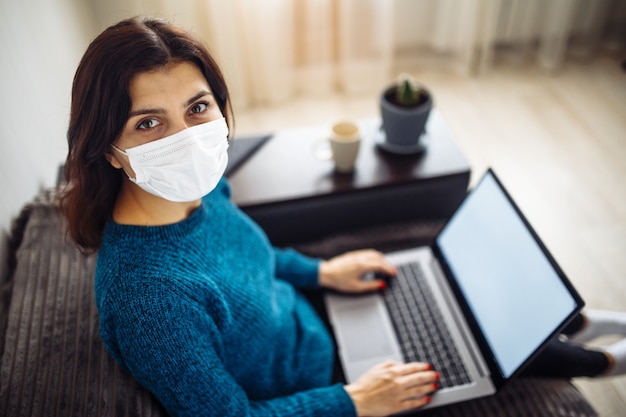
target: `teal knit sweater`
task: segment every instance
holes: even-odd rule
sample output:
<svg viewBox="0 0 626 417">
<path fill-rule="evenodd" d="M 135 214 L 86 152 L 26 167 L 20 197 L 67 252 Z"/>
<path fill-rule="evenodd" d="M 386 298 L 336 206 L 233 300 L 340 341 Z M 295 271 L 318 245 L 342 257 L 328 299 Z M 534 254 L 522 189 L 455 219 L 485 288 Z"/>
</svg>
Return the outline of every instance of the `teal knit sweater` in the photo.
<svg viewBox="0 0 626 417">
<path fill-rule="evenodd" d="M 307 258 L 293 251 L 273 248 L 262 230 L 232 204 L 228 184 L 223 179 L 216 189 L 204 198 L 201 206 L 181 223 L 153 227 L 121 225 L 111 222 L 106 225 L 96 267 L 96 296 L 103 342 L 116 361 L 156 396 L 171 416 L 354 416 L 355 410 L 352 401 L 340 384 L 330 385 L 333 362 L 333 344 L 324 326 L 303 297 L 294 288 L 317 287 L 319 260 Z"/>
</svg>

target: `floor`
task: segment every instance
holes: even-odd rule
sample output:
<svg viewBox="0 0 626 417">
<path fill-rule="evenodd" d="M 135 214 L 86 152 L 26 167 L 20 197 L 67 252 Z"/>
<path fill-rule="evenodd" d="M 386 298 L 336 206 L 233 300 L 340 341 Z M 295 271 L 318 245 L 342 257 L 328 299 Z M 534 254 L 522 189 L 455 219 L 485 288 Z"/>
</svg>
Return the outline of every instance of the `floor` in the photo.
<svg viewBox="0 0 626 417">
<path fill-rule="evenodd" d="M 456 137 L 472 167 L 472 184 L 488 166 L 494 168 L 556 259 L 590 307 L 626 311 L 626 73 L 617 58 L 602 57 L 590 62 L 570 62 L 556 74 L 546 74 L 533 65 L 518 66 L 503 62 L 478 77 L 470 77 L 451 70 L 423 69 L 413 74 L 434 93 L 436 107 L 443 115 Z M 304 98 L 278 106 L 255 108 L 237 112 L 236 124 L 237 134 L 275 130 L 314 124 L 327 124 L 342 118 L 362 118 L 379 116 L 376 94 L 351 97 L 343 96 Z M 626 376 L 608 379 L 580 379 L 574 381 L 602 417 L 624 416 L 626 408 Z"/>
</svg>

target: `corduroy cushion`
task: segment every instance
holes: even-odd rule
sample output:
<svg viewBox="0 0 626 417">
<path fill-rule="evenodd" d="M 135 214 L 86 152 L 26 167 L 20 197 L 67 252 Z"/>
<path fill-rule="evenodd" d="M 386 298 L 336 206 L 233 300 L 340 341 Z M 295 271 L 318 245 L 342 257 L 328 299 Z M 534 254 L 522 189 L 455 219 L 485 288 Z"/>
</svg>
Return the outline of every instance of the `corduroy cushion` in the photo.
<svg viewBox="0 0 626 417">
<path fill-rule="evenodd" d="M 4 332 L 0 338 L 0 416 L 151 416 L 164 416 L 165 412 L 152 395 L 136 383 L 130 375 L 121 370 L 105 350 L 99 336 L 98 316 L 93 295 L 93 276 L 95 256 L 82 256 L 66 237 L 64 221 L 55 204 L 55 193 L 51 191 L 42 194 L 24 208 L 15 222 L 10 245 L 14 250 L 10 256 L 11 279 L 3 287 L 0 327 Z M 498 395 L 449 407 L 423 412 L 418 415 L 441 416 L 593 416 L 597 415 L 575 387 L 567 380 L 519 379 L 508 386 Z M 302 251 L 314 256 L 330 256 L 350 249 L 373 247 L 383 250 L 393 250 L 429 242 L 442 225 L 437 222 L 426 223 L 417 222 L 388 225 L 356 231 L 297 246 Z"/>
<path fill-rule="evenodd" d="M 121 370 L 104 348 L 99 335 L 98 316 L 94 298 L 93 279 L 95 256 L 82 256 L 65 233 L 65 223 L 54 202 L 54 193 L 48 191 L 24 208 L 14 224 L 11 246 L 16 246 L 13 262 L 12 288 L 1 365 L 0 416 L 147 416 L 156 417 L 166 415 L 152 395 L 136 383 L 129 374 Z"/>
</svg>

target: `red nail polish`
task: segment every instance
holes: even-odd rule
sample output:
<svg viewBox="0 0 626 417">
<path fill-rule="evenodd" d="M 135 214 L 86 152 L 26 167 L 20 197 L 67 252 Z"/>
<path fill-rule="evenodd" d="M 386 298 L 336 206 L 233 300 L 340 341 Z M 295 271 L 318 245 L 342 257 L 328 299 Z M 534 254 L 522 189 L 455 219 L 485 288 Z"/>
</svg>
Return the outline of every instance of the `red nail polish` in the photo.
<svg viewBox="0 0 626 417">
<path fill-rule="evenodd" d="M 442 378 L 441 377 L 441 374 L 438 372 L 435 373 L 435 378 L 438 379 Z"/>
<path fill-rule="evenodd" d="M 436 390 L 440 388 L 440 385 L 438 383 L 434 383 L 433 385 L 433 389 Z"/>
<path fill-rule="evenodd" d="M 386 288 L 387 286 L 388 285 L 384 282 L 380 282 L 378 285 L 378 289 L 382 290 Z"/>
<path fill-rule="evenodd" d="M 427 364 L 426 370 L 429 371 L 433 369 L 432 365 L 431 364 Z"/>
<path fill-rule="evenodd" d="M 432 400 L 430 396 L 424 398 L 425 402 L 426 403 L 430 403 L 431 401 Z"/>
</svg>

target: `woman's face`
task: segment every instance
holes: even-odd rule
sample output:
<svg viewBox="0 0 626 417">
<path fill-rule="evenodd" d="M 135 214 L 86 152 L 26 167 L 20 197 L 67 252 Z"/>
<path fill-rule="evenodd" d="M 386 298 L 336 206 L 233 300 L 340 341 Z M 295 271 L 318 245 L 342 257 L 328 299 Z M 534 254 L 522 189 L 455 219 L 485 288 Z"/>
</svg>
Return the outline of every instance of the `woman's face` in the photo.
<svg viewBox="0 0 626 417">
<path fill-rule="evenodd" d="M 218 119 L 223 116 L 208 84 L 203 75 L 196 65 L 190 62 L 184 61 L 169 64 L 162 68 L 139 74 L 132 78 L 129 85 L 131 108 L 128 119 L 119 138 L 113 143 L 117 148 L 124 150 L 174 134 L 186 128 Z M 135 175 L 125 155 L 119 152 L 112 152 L 106 155 L 108 160 L 115 168 L 121 168 L 134 177 Z"/>
</svg>

